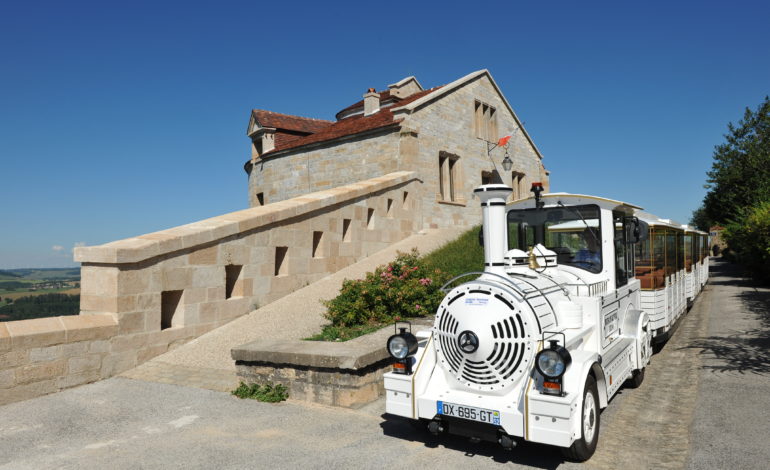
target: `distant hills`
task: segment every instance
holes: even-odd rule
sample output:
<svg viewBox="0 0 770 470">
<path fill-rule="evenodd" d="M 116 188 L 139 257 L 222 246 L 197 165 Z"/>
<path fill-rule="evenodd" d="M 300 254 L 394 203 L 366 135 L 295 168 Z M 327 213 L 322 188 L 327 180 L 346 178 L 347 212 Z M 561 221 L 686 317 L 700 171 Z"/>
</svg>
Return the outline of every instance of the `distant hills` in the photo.
<svg viewBox="0 0 770 470">
<path fill-rule="evenodd" d="M 80 280 L 80 267 L 74 268 L 28 268 L 4 270 L 0 268 L 0 280 L 18 280 L 22 279 L 31 280 L 53 280 L 55 279 Z"/>
</svg>

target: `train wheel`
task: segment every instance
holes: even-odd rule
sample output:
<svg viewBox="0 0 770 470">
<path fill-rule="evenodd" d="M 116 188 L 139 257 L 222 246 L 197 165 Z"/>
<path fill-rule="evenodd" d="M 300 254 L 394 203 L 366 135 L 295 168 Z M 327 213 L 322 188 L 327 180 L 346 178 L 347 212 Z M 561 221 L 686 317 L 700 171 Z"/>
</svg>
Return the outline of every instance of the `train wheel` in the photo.
<svg viewBox="0 0 770 470">
<path fill-rule="evenodd" d="M 568 448 L 563 448 L 562 452 L 565 457 L 570 460 L 580 462 L 588 460 L 594 453 L 596 449 L 598 441 L 600 426 L 600 415 L 597 386 L 594 377 L 589 375 L 586 380 L 582 406 L 581 433 L 581 437 L 577 440 Z"/>
</svg>

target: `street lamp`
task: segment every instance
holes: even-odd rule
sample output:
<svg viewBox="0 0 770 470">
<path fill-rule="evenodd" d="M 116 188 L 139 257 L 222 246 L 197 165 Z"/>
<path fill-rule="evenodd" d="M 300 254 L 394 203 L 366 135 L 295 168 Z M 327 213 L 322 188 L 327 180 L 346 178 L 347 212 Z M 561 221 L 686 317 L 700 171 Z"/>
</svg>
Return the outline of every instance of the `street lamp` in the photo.
<svg viewBox="0 0 770 470">
<path fill-rule="evenodd" d="M 508 142 L 511 138 L 510 134 L 499 139 L 497 143 L 487 142 L 487 150 L 488 156 L 492 161 L 494 166 L 494 161 L 491 156 L 491 151 L 498 147 L 505 147 L 505 157 L 502 162 L 502 166 L 506 172 L 511 170 L 513 163 L 509 156 L 508 149 Z"/>
</svg>

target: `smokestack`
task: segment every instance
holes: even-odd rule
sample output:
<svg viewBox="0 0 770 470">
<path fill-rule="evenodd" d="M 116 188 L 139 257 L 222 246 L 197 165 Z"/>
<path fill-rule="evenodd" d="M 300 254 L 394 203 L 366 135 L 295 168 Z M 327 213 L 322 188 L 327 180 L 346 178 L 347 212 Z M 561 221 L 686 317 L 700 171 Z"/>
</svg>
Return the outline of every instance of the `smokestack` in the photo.
<svg viewBox="0 0 770 470">
<path fill-rule="evenodd" d="M 369 88 L 366 94 L 363 95 L 364 101 L 364 116 L 368 116 L 374 114 L 380 110 L 380 95 L 376 92 L 374 88 Z"/>
<path fill-rule="evenodd" d="M 487 184 L 477 188 L 473 191 L 481 200 L 483 223 L 484 251 L 485 267 L 484 271 L 505 276 L 504 261 L 504 255 L 507 250 L 507 240 L 506 199 L 512 192 L 511 188 L 503 184 Z"/>
</svg>

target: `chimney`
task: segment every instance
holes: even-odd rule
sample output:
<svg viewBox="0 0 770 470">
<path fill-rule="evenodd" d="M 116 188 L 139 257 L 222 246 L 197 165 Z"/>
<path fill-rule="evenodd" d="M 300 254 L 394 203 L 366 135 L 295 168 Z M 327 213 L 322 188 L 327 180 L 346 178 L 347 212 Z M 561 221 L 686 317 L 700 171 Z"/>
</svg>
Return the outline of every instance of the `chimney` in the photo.
<svg viewBox="0 0 770 470">
<path fill-rule="evenodd" d="M 364 116 L 368 116 L 374 114 L 380 110 L 380 95 L 376 92 L 374 88 L 369 88 L 366 94 L 363 95 L 364 101 Z"/>
<path fill-rule="evenodd" d="M 504 255 L 507 250 L 507 235 L 506 202 L 513 189 L 503 184 L 487 184 L 479 187 L 474 190 L 475 195 L 481 200 L 485 267 L 484 271 L 505 276 L 504 263 Z"/>
</svg>

